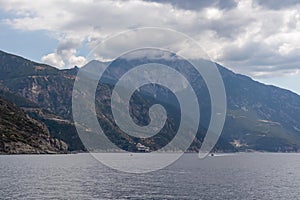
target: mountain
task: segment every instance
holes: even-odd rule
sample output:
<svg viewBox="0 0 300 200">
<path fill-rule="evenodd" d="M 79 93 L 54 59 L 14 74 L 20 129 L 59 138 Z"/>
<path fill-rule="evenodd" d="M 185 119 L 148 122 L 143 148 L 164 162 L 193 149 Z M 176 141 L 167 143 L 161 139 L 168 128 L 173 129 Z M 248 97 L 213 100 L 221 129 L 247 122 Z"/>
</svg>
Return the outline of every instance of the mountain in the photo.
<svg viewBox="0 0 300 200">
<path fill-rule="evenodd" d="M 229 139 L 227 140 L 232 142 L 241 149 L 251 149 L 269 151 L 298 151 L 299 147 L 300 125 L 300 96 L 290 91 L 273 86 L 265 85 L 253 80 L 246 76 L 232 73 L 224 68 L 220 67 L 219 68 L 223 78 L 227 94 L 228 108 L 228 112 L 225 126 L 223 131 Z"/>
<path fill-rule="evenodd" d="M 300 147 L 300 96 L 289 91 L 257 82 L 246 76 L 237 74 L 219 65 L 217 66 L 222 76 L 227 94 L 227 113 L 225 125 L 221 136 L 215 148 L 216 151 L 252 151 L 256 150 L 263 151 L 297 151 Z M 60 139 L 68 144 L 70 151 L 80 151 L 85 150 L 77 134 L 72 117 L 72 93 L 73 85 L 78 69 L 77 67 L 66 70 L 59 70 L 50 66 L 30 61 L 21 57 L 0 51 L 0 83 L 4 89 L 0 90 L 0 96 L 11 96 L 9 100 L 21 107 L 33 118 L 46 124 L 52 137 Z M 155 150 L 166 144 L 173 138 L 179 123 L 178 118 L 180 110 L 178 103 L 172 94 L 165 88 L 154 87 L 142 88 L 140 92 L 136 92 L 131 101 L 132 110 L 131 114 L 136 123 L 142 125 L 149 123 L 148 108 L 152 105 L 158 103 L 164 105 L 170 114 L 165 127 L 161 134 L 148 140 L 134 138 L 126 134 L 116 126 L 109 108 L 111 92 L 116 81 L 130 66 L 152 61 L 146 58 L 138 59 L 119 59 L 113 63 L 115 67 L 104 76 L 98 86 L 96 93 L 96 108 L 99 122 L 105 127 L 105 134 L 121 148 L 132 151 L 136 151 L 136 144 L 141 143 Z M 185 67 L 189 64 L 179 59 L 168 60 L 159 58 L 156 62 L 181 68 L 181 72 L 192 81 L 196 93 L 201 99 L 200 105 L 201 115 L 201 121 L 197 136 L 189 149 L 195 152 L 201 145 L 209 123 L 210 109 L 210 103 L 208 91 L 202 77 Z M 86 73 L 87 77 L 93 79 L 93 73 Z M 104 63 L 96 63 L 96 65 L 104 65 Z M 86 71 L 93 72 L 90 69 Z"/>
<path fill-rule="evenodd" d="M 63 142 L 57 139 L 51 137 L 45 124 L 39 122 L 29 117 L 22 109 L 18 107 L 14 104 L 0 97 L 0 128 L 1 132 L 0 139 L 0 154 L 12 154 L 35 153 L 66 153 L 67 149 L 67 145 Z"/>
<path fill-rule="evenodd" d="M 264 151 L 298 151 L 300 143 L 300 96 L 290 91 L 273 86 L 266 85 L 253 80 L 247 76 L 236 74 L 222 66 L 217 64 L 218 69 L 224 82 L 227 98 L 227 114 L 224 128 L 219 143 L 222 141 L 221 149 L 224 149 L 224 144 L 231 144 L 236 150 L 241 151 L 255 150 Z M 210 103 L 208 90 L 202 77 L 193 71 L 190 65 L 187 61 L 179 59 L 155 59 L 140 58 L 138 59 L 119 59 L 110 64 L 110 69 L 106 71 L 104 81 L 113 84 L 128 70 L 133 66 L 137 66 L 146 63 L 156 62 L 163 65 L 172 66 L 188 79 L 194 87 L 196 94 L 200 100 L 201 120 L 200 126 L 202 126 L 205 130 L 208 126 L 210 115 Z M 152 92 L 162 102 L 166 102 L 176 107 L 176 103 L 173 98 L 169 96 L 167 90 L 156 87 L 140 90 L 150 96 Z M 90 65 L 86 65 L 87 70 L 91 77 L 97 66 L 95 62 Z M 198 137 L 201 141 L 203 134 L 198 134 Z M 98 67 L 102 67 L 104 63 L 98 63 Z M 172 84 L 177 84 L 175 80 Z M 193 108 L 189 111 L 193 113 Z"/>
</svg>

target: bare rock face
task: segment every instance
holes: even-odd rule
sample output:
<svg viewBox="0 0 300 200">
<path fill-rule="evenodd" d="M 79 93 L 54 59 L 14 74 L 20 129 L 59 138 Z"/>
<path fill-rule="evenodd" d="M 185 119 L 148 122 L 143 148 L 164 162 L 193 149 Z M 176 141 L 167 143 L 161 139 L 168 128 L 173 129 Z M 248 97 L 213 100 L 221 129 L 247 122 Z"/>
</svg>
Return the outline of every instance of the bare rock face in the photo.
<svg viewBox="0 0 300 200">
<path fill-rule="evenodd" d="M 5 154 L 33 154 L 66 153 L 68 148 L 66 144 L 62 141 L 51 137 L 47 128 L 44 124 L 33 119 L 28 116 L 22 109 L 18 107 L 14 104 L 0 97 L 0 153 Z"/>
<path fill-rule="evenodd" d="M 58 149 L 63 152 L 66 152 L 68 148 L 68 145 L 64 142 L 61 140 L 55 138 L 51 138 L 50 141 L 51 146 L 52 146 Z"/>
</svg>

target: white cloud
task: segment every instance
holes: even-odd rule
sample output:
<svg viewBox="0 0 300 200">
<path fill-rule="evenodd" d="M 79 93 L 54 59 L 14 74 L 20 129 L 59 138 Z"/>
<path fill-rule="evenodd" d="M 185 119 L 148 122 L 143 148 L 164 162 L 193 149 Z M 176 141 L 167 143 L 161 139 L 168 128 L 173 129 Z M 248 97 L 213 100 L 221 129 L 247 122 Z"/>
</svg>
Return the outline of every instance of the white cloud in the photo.
<svg viewBox="0 0 300 200">
<path fill-rule="evenodd" d="M 51 53 L 49 54 L 48 54 L 42 57 L 42 62 L 43 62 L 50 65 L 55 66 L 59 68 L 64 66 L 65 64 L 62 58 L 60 57 L 62 56 L 60 56 L 55 53 Z"/>
<path fill-rule="evenodd" d="M 214 8 L 207 8 L 206 10 L 205 8 L 205 12 L 207 19 L 212 20 L 216 20 L 221 18 L 222 16 L 222 11 L 218 9 Z"/>
<path fill-rule="evenodd" d="M 68 61 L 71 66 L 82 66 L 86 64 L 86 58 L 85 58 L 82 56 L 76 56 L 72 55 L 69 59 Z"/>
<path fill-rule="evenodd" d="M 42 61 L 48 64 L 59 68 L 63 68 L 77 66 L 82 66 L 86 63 L 86 59 L 82 56 L 77 56 L 77 48 L 81 45 L 81 41 L 73 38 L 67 38 L 63 37 L 65 38 L 61 38 L 59 43 L 57 47 L 58 48 L 54 50 L 54 52 L 49 54 L 42 57 Z"/>
<path fill-rule="evenodd" d="M 61 1 L 57 0 L 47 1 L 12 0 L 8 1 L 0 0 L 0 8 L 16 15 L 3 21 L 16 29 L 31 31 L 44 30 L 53 34 L 59 41 L 57 48 L 51 53 L 41 58 L 45 62 L 60 67 L 72 67 L 72 65 L 80 65 L 86 61 L 84 57 L 79 55 L 77 49 L 82 45 L 87 45 L 91 48 L 100 41 L 118 32 L 133 28 L 148 26 L 171 28 L 183 32 L 197 40 L 203 47 L 212 59 L 228 66 L 236 71 L 257 77 L 284 74 L 299 70 L 300 42 L 300 17 L 299 6 L 294 3 L 275 5 L 270 1 L 252 0 L 244 0 L 228 1 L 228 5 L 222 1 L 210 1 L 199 3 L 191 1 L 185 5 L 179 1 L 146 2 L 138 0 L 128 1 L 114 1 L 110 0 L 104 1 Z"/>
</svg>

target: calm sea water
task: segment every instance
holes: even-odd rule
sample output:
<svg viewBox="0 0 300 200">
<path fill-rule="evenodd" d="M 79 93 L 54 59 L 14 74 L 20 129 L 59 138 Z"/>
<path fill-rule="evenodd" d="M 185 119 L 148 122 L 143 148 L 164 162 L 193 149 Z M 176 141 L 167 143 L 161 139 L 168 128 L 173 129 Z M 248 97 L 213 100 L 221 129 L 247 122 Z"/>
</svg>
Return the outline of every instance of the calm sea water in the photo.
<svg viewBox="0 0 300 200">
<path fill-rule="evenodd" d="M 300 199 L 300 154 L 286 154 L 252 153 L 248 154 L 221 155 L 199 160 L 196 154 L 187 154 L 174 164 L 162 170 L 146 174 L 127 174 L 114 171 L 100 164 L 88 154 L 64 155 L 32 155 L 0 156 L 0 199 L 118 199 L 238 199 Z"/>
</svg>

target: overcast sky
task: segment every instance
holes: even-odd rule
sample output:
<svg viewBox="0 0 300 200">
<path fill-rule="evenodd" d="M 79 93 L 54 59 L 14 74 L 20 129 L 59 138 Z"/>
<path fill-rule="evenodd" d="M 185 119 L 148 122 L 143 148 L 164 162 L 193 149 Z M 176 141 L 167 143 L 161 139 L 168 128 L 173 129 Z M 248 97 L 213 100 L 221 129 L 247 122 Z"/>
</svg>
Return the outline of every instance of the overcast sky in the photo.
<svg viewBox="0 0 300 200">
<path fill-rule="evenodd" d="M 75 65 L 83 65 L 86 61 L 86 56 L 91 48 L 95 46 L 96 42 L 103 40 L 112 35 L 128 29 L 153 26 L 173 29 L 184 33 L 198 41 L 211 59 L 231 69 L 236 72 L 248 75 L 257 80 L 286 88 L 296 92 L 300 94 L 300 15 L 299 8 L 300 0 L 227 0 L 188 1 L 176 0 L 136 1 L 114 1 L 72 0 L 68 1 L 56 0 L 47 1 L 15 0 L 0 0 L 0 49 L 61 68 L 69 68 Z"/>
</svg>

